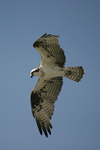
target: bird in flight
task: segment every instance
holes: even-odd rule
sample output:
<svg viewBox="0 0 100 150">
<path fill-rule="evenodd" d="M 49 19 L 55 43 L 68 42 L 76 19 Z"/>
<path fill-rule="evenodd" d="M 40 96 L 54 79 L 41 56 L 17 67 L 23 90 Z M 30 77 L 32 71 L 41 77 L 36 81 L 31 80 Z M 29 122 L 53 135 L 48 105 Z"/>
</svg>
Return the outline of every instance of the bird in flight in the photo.
<svg viewBox="0 0 100 150">
<path fill-rule="evenodd" d="M 55 35 L 47 34 L 49 35 L 45 34 L 44 35 L 34 42 L 33 47 L 40 53 L 41 57 L 41 62 L 39 66 L 31 71 L 30 74 L 31 78 L 34 76 L 39 76 L 38 82 L 37 83 L 34 89 L 32 90 L 31 95 L 31 108 L 33 116 L 35 119 L 41 136 L 44 131 L 45 136 L 48 137 L 48 133 L 51 134 L 51 132 L 52 126 L 50 121 L 53 114 L 54 109 L 55 105 L 54 104 L 61 90 L 61 89 L 63 82 L 63 76 L 72 80 L 79 82 L 83 76 L 84 72 L 84 70 L 82 66 L 74 67 L 66 67 L 64 66 L 66 58 L 65 57 L 63 49 L 60 47 L 58 39 L 59 36 Z"/>
</svg>

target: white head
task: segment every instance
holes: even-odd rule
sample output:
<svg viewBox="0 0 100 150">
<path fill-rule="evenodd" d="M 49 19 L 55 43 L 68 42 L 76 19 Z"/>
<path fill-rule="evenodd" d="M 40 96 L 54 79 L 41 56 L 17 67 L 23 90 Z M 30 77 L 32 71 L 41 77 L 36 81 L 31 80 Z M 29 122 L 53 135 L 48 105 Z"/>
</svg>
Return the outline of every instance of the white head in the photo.
<svg viewBox="0 0 100 150">
<path fill-rule="evenodd" d="M 36 68 L 32 70 L 31 70 L 30 74 L 31 78 L 34 76 L 39 76 L 40 70 L 40 68 Z"/>
</svg>

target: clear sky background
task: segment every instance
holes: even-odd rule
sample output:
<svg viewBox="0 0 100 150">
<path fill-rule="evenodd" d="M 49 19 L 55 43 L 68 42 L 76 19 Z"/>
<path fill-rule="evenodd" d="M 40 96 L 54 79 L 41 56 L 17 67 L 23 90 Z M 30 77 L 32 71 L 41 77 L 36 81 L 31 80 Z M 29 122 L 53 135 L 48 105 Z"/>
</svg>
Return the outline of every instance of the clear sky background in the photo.
<svg viewBox="0 0 100 150">
<path fill-rule="evenodd" d="M 53 150 L 51 149 L 60 150 L 100 150 L 100 0 L 9 0 L 0 0 L 0 150 L 4 150 L 8 149 L 13 150 L 37 150 L 42 149 Z M 63 79 L 64 83 L 60 94 L 56 103 L 54 114 L 51 121 L 53 128 L 48 138 L 47 139 L 43 133 L 42 137 L 39 133 L 35 120 L 32 115 L 31 110 L 30 97 L 30 93 L 37 83 L 38 77 L 30 78 L 30 71 L 39 65 L 41 58 L 38 52 L 32 46 L 34 41 L 45 33 L 59 35 L 59 42 L 61 47 L 64 51 L 66 56 L 66 66 L 83 66 L 85 70 L 85 74 L 81 82 L 77 83 L 66 78 Z"/>
</svg>

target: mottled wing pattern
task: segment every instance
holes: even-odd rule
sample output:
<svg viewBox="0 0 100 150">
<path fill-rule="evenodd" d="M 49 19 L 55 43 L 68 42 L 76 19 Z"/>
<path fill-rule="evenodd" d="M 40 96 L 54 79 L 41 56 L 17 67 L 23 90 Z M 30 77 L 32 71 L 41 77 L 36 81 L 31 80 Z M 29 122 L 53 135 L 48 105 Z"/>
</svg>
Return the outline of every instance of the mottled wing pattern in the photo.
<svg viewBox="0 0 100 150">
<path fill-rule="evenodd" d="M 55 63 L 62 67 L 64 66 L 65 62 L 65 57 L 63 49 L 60 48 L 59 42 L 57 38 L 60 36 L 54 35 L 48 34 L 50 35 L 44 34 L 43 36 L 39 38 L 35 43 L 34 41 L 33 47 L 35 47 L 39 52 L 41 56 L 46 55 L 44 56 L 48 58 L 51 57 L 54 61 Z M 42 58 L 43 60 L 43 57 Z"/>
<path fill-rule="evenodd" d="M 51 132 L 50 128 L 52 128 L 52 126 L 50 122 L 50 120 L 53 114 L 54 108 L 55 107 L 54 104 L 57 99 L 58 96 L 61 90 L 62 84 L 63 84 L 62 77 L 54 77 L 56 78 L 47 79 L 49 80 L 44 80 L 41 78 L 40 77 L 36 86 L 32 92 L 31 93 L 31 103 L 32 113 L 36 120 L 37 125 L 40 133 L 42 136 L 42 130 L 43 130 L 46 136 L 47 138 L 48 136 L 48 133 L 50 134 L 51 134 Z M 36 88 L 39 87 L 41 88 Z M 47 130 L 48 132 L 47 134 Z"/>
</svg>

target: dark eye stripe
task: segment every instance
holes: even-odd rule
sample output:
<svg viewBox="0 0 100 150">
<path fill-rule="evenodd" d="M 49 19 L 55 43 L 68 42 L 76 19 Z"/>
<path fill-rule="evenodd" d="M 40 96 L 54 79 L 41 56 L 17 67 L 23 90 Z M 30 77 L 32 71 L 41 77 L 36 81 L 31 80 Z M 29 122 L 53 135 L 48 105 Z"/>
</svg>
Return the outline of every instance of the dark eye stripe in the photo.
<svg viewBox="0 0 100 150">
<path fill-rule="evenodd" d="M 33 72 L 39 72 L 39 69 L 37 69 Z"/>
</svg>

